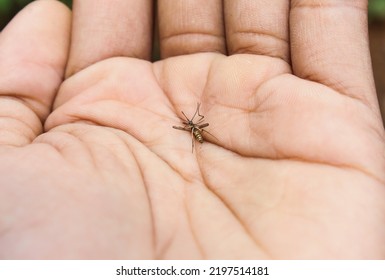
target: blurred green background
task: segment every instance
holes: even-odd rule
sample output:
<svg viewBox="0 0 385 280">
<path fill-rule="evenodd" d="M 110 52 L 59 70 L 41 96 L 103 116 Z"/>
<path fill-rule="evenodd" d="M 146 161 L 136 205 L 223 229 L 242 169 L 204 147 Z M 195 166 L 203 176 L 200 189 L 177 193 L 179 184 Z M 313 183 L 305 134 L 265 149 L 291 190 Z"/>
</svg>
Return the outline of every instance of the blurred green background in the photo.
<svg viewBox="0 0 385 280">
<path fill-rule="evenodd" d="M 385 0 L 369 0 L 369 17 L 370 21 L 379 20 L 385 20 Z"/>
</svg>

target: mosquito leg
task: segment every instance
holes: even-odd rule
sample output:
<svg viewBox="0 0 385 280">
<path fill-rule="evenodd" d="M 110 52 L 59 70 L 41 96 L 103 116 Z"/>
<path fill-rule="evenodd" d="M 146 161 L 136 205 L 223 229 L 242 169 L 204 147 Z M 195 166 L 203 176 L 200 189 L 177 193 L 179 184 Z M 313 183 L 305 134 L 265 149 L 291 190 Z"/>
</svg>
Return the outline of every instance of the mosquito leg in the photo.
<svg viewBox="0 0 385 280">
<path fill-rule="evenodd" d="M 194 150 L 194 141 L 195 143 L 194 138 L 194 134 L 193 133 L 194 129 L 191 129 L 191 133 L 192 147 L 192 154 Z"/>
<path fill-rule="evenodd" d="M 191 121 L 193 121 L 197 113 L 199 114 L 199 109 L 200 103 L 197 103 L 197 108 L 192 118 L 191 117 Z"/>
<path fill-rule="evenodd" d="M 180 112 L 184 115 L 184 116 L 188 123 L 190 121 L 183 111 Z"/>
<path fill-rule="evenodd" d="M 199 103 L 197 103 L 197 110 L 198 116 L 199 116 L 203 117 L 204 116 L 200 114 L 199 109 L 201 104 Z"/>
<path fill-rule="evenodd" d="M 197 123 L 201 122 L 204 118 L 204 116 L 200 114 L 199 109 L 201 104 L 199 103 L 197 103 L 197 113 L 200 118 L 199 119 L 197 122 Z"/>
<path fill-rule="evenodd" d="M 173 126 L 172 128 L 180 130 L 188 131 L 192 130 L 186 126 L 185 127 L 177 126 Z"/>
</svg>

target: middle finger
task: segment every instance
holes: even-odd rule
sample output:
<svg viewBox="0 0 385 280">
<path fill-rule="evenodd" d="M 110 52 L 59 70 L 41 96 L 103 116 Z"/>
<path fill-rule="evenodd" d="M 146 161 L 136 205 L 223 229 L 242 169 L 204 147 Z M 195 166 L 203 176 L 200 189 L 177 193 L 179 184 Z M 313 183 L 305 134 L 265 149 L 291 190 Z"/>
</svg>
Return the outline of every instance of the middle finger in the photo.
<svg viewBox="0 0 385 280">
<path fill-rule="evenodd" d="M 161 57 L 165 58 L 173 56 L 201 52 L 216 52 L 225 53 L 226 51 L 224 32 L 222 0 L 182 0 L 178 1 L 170 0 L 158 0 L 159 31 Z"/>
</svg>

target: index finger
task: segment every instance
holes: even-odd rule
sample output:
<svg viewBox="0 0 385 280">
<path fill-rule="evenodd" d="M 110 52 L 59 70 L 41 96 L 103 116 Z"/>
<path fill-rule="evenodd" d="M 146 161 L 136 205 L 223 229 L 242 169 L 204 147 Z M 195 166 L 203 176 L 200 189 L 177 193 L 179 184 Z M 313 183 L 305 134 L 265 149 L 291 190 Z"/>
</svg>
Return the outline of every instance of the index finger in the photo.
<svg viewBox="0 0 385 280">
<path fill-rule="evenodd" d="M 93 0 L 74 0 L 73 7 L 73 19 L 70 55 L 66 75 L 69 76 L 94 63 L 107 58 L 118 56 L 136 57 L 142 59 L 149 59 L 151 54 L 152 26 L 152 1 L 148 0 L 117 0 L 111 1 L 101 0 L 97 1 Z"/>
</svg>

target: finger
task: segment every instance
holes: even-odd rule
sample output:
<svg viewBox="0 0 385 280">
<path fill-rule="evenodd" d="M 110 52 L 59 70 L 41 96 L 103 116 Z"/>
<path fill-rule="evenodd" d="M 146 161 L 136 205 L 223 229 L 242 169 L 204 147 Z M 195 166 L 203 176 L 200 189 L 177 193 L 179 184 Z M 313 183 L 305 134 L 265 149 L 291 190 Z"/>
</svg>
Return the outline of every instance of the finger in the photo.
<svg viewBox="0 0 385 280">
<path fill-rule="evenodd" d="M 226 32 L 227 49 L 229 54 L 243 53 L 265 55 L 280 58 L 289 62 L 289 33 L 288 24 L 289 0 L 283 0 L 268 1 L 262 0 L 251 1 L 243 0 L 235 1 L 231 0 L 225 0 L 224 9 Z"/>
<path fill-rule="evenodd" d="M 181 1 L 165 0 L 158 0 L 159 35 L 161 56 L 163 58 L 173 56 L 201 52 L 217 52 L 226 53 L 224 34 L 222 11 L 222 1 L 218 0 L 185 0 Z"/>
<path fill-rule="evenodd" d="M 123 56 L 134 57 L 142 59 L 150 59 L 151 50 L 152 28 L 152 5 L 150 0 L 115 0 L 111 1 L 101 0 L 75 0 L 73 6 L 73 20 L 70 57 L 66 75 L 69 76 L 90 65 L 98 61 L 108 58 L 118 56 Z"/>
<path fill-rule="evenodd" d="M 326 0 L 293 0 L 291 4 L 290 21 L 290 33 L 293 71 L 297 76 L 324 84 L 346 95 L 360 100 L 372 107 L 378 107 L 373 83 L 368 42 L 367 19 L 367 0 L 346 1 Z"/>
<path fill-rule="evenodd" d="M 0 144 L 19 146 L 29 143 L 42 131 L 42 124 L 50 112 L 51 105 L 57 90 L 63 78 L 68 49 L 71 16 L 69 10 L 64 5 L 57 1 L 35 1 L 19 13 L 8 25 L 0 35 Z"/>
</svg>

